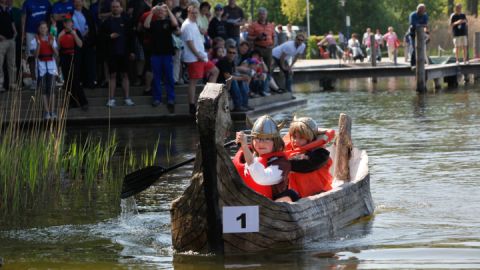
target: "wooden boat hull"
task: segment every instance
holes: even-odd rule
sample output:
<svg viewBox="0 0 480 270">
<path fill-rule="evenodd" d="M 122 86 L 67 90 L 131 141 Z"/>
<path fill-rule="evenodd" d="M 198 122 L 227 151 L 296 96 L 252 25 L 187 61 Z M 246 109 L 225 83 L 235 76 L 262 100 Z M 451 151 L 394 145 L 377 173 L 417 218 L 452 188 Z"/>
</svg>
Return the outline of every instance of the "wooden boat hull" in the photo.
<svg viewBox="0 0 480 270">
<path fill-rule="evenodd" d="M 254 252 L 268 249 L 300 247 L 311 241 L 330 236 L 356 219 L 373 214 L 374 206 L 370 191 L 370 180 L 368 172 L 368 158 L 365 151 L 353 150 L 349 163 L 351 181 L 334 188 L 330 191 L 302 199 L 295 203 L 275 202 L 255 192 L 245 185 L 235 168 L 231 158 L 223 146 L 223 140 L 219 140 L 228 129 L 227 124 L 229 120 L 227 100 L 224 87 L 216 85 L 207 85 L 199 100 L 199 109 L 197 116 L 202 146 L 198 149 L 190 185 L 181 196 L 172 202 L 171 209 L 172 243 L 175 250 L 179 252 L 190 251 L 204 253 L 221 249 L 225 254 L 236 253 Z M 241 233 L 225 233 L 218 237 L 212 237 L 212 232 L 217 233 L 221 228 L 222 208 L 226 206 L 259 206 L 259 232 Z M 216 201 L 210 197 L 206 200 L 205 194 L 218 195 L 218 209 Z M 333 161 L 336 149 L 330 149 Z M 213 205 L 209 212 L 206 205 Z M 209 160 L 202 160 L 202 156 L 207 157 Z"/>
</svg>

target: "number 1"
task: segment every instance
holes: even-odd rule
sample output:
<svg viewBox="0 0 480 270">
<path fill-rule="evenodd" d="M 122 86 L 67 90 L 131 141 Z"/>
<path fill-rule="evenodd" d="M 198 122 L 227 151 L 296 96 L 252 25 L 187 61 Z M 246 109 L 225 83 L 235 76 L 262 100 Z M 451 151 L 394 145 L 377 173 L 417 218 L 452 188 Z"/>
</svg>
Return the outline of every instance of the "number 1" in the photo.
<svg viewBox="0 0 480 270">
<path fill-rule="evenodd" d="M 241 220 L 241 228 L 244 229 L 246 228 L 246 213 L 243 213 L 235 219 L 238 220 L 236 221 Z"/>
</svg>

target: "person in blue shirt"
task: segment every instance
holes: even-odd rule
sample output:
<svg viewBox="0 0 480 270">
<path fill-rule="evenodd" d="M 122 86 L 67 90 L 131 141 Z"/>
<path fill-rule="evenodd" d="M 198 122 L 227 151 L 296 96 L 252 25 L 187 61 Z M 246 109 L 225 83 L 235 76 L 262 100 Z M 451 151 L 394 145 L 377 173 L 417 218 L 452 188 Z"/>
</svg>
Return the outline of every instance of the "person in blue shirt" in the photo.
<svg viewBox="0 0 480 270">
<path fill-rule="evenodd" d="M 409 17 L 409 23 L 410 27 L 409 28 L 411 39 L 412 52 L 411 57 L 411 65 L 412 67 L 416 65 L 415 40 L 416 27 L 427 27 L 428 23 L 428 16 L 426 12 L 426 6 L 422 3 L 417 6 L 417 10 L 411 13 Z"/>
<path fill-rule="evenodd" d="M 31 48 L 32 40 L 34 40 L 38 30 L 41 21 L 49 21 L 50 16 L 51 12 L 51 3 L 47 0 L 27 0 L 23 3 L 22 10 L 22 40 L 25 40 L 24 44 L 26 45 L 25 55 L 28 57 L 28 61 L 33 81 L 32 88 L 36 87 L 35 77 L 36 79 L 35 68 L 35 60 L 32 54 L 31 55 L 32 50 Z"/>
<path fill-rule="evenodd" d="M 67 14 L 72 14 L 74 10 L 73 1 L 71 0 L 59 0 L 53 5 L 52 10 L 52 21 L 54 25 L 56 28 L 56 34 L 60 33 L 63 29 L 63 22 L 66 17 Z"/>
</svg>

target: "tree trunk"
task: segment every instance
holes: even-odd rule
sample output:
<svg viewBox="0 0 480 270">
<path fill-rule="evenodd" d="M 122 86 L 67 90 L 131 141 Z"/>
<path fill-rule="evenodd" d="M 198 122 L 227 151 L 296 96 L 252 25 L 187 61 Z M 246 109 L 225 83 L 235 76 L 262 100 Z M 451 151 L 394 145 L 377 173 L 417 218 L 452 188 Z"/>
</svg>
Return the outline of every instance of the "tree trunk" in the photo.
<svg viewBox="0 0 480 270">
<path fill-rule="evenodd" d="M 467 13 L 473 16 L 475 16 L 475 19 L 478 15 L 478 0 L 467 0 Z"/>
<path fill-rule="evenodd" d="M 453 13 L 454 7 L 454 0 L 448 0 L 447 9 L 447 16 L 449 16 Z"/>
</svg>

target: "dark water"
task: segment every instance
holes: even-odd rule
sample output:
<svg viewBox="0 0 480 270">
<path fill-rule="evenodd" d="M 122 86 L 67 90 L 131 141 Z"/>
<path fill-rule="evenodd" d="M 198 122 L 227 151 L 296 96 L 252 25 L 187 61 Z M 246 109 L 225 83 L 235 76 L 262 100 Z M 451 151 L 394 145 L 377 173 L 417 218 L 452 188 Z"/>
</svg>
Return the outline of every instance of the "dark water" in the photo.
<svg viewBox="0 0 480 270">
<path fill-rule="evenodd" d="M 233 268 L 256 269 L 368 269 L 402 268 L 443 269 L 461 268 L 480 269 L 480 147 L 480 92 L 477 86 L 448 91 L 431 92 L 425 96 L 416 96 L 413 79 L 380 79 L 376 86 L 368 80 L 341 81 L 336 92 L 307 93 L 314 85 L 303 85 L 297 88 L 306 93 L 295 94 L 299 98 L 308 98 L 308 105 L 274 115 L 277 119 L 289 118 L 294 113 L 313 116 L 322 127 L 336 128 L 339 112 L 347 112 L 353 119 L 352 135 L 355 144 L 369 153 L 372 193 L 376 206 L 375 214 L 372 218 L 359 221 L 330 238 L 311 244 L 304 249 L 220 258 L 209 256 L 174 254 L 171 248 L 169 213 L 170 202 L 186 188 L 192 167 L 186 166 L 163 177 L 156 186 L 143 193 L 137 198 L 138 214 L 134 215 L 123 205 L 124 213 L 120 213 L 117 207 L 112 207 L 94 221 L 82 222 L 70 219 L 66 216 L 49 217 L 48 226 L 17 230 L 12 229 L 0 231 L 0 257 L 4 257 L 5 269 L 47 268 L 68 269 L 216 269 Z M 192 157 L 196 148 L 195 128 L 188 125 L 174 128 L 160 125 L 152 125 L 144 127 L 124 127 L 117 130 L 121 145 L 131 144 L 139 151 L 153 145 L 159 136 L 161 142 L 159 148 L 160 164 L 167 165 Z M 105 129 L 70 129 L 71 134 L 92 132 L 104 137 Z M 86 209 L 80 207 L 71 209 L 73 215 Z M 109 209 L 99 204 L 94 207 Z"/>
</svg>

